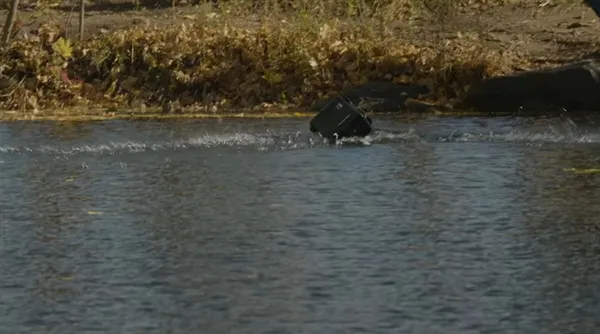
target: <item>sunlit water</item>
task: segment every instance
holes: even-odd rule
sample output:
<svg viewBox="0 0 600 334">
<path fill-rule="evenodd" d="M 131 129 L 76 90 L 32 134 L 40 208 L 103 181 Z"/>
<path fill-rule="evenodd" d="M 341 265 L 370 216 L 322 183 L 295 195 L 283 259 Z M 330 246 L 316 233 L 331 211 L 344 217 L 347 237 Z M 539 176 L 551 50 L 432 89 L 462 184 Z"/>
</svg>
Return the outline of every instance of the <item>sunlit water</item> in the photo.
<svg viewBox="0 0 600 334">
<path fill-rule="evenodd" d="M 0 260 L 0 333 L 438 333 L 599 333 L 600 325 L 600 174 L 574 174 L 565 168 L 600 168 L 600 128 L 592 120 L 542 119 L 390 119 L 374 118 L 377 130 L 367 138 L 330 145 L 308 132 L 307 119 L 137 122 L 113 121 L 65 125 L 41 122 L 0 124 L 1 227 Z"/>
</svg>

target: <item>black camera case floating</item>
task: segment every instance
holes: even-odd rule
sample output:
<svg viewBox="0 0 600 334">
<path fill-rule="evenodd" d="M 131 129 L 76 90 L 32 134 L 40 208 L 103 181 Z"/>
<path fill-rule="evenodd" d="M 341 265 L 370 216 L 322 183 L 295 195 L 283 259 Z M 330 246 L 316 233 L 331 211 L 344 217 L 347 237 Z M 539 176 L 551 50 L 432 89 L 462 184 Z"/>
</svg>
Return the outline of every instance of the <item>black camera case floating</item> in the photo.
<svg viewBox="0 0 600 334">
<path fill-rule="evenodd" d="M 362 137 L 366 136 L 372 131 L 371 120 L 362 109 L 354 104 L 348 98 L 340 96 L 333 99 L 321 108 L 319 112 L 310 120 L 310 132 L 317 133 L 333 142 L 344 137 Z"/>
</svg>

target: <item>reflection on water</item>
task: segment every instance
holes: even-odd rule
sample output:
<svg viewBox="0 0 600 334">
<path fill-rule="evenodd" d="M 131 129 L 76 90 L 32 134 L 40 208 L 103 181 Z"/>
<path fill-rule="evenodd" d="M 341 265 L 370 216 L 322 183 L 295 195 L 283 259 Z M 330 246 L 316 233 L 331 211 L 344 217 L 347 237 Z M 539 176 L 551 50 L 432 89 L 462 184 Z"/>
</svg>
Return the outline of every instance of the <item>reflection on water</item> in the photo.
<svg viewBox="0 0 600 334">
<path fill-rule="evenodd" d="M 600 327 L 600 289 L 595 282 L 600 273 L 599 174 L 577 175 L 562 169 L 600 167 L 600 128 L 558 119 L 527 121 L 516 119 L 429 119 L 376 119 L 377 132 L 367 138 L 331 146 L 310 135 L 304 120 L 259 120 L 79 123 L 58 125 L 46 122 L 0 124 L 0 159 L 2 200 L 0 204 L 0 327 L 2 333 L 128 332 L 287 333 L 295 332 L 318 333 L 596 333 Z"/>
</svg>

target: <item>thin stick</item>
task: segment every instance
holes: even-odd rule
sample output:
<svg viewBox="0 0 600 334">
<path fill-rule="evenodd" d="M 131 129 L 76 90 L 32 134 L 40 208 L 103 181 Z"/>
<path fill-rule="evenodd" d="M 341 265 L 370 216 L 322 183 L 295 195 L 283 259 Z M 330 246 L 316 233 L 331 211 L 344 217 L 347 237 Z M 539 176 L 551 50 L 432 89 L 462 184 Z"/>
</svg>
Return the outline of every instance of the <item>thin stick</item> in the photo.
<svg viewBox="0 0 600 334">
<path fill-rule="evenodd" d="M 70 21 L 73 14 L 74 10 L 76 6 L 76 2 L 74 0 L 72 3 L 71 11 L 70 11 L 66 21 L 64 31 L 65 29 L 65 35 L 66 39 L 68 37 L 68 33 L 67 33 L 70 26 Z"/>
<path fill-rule="evenodd" d="M 17 15 L 18 11 L 19 0 L 12 0 L 11 3 L 11 8 L 3 29 L 2 40 L 3 45 L 7 45 L 9 43 L 11 36 L 13 27 L 16 20 Z"/>
<path fill-rule="evenodd" d="M 83 41 L 84 31 L 84 22 L 85 8 L 85 4 L 84 0 L 80 0 L 80 7 L 79 26 L 79 40 L 82 41 Z"/>
</svg>

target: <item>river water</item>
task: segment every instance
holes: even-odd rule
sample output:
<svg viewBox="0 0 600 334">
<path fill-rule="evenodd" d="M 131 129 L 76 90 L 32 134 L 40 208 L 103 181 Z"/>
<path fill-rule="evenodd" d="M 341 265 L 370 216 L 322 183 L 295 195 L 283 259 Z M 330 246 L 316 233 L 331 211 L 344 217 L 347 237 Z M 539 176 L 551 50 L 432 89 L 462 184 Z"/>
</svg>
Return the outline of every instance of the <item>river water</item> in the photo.
<svg viewBox="0 0 600 334">
<path fill-rule="evenodd" d="M 309 133 L 306 119 L 162 121 L 73 123 L 17 122 L 0 124 L 1 227 L 0 252 L 0 333 L 503 333 L 599 333 L 600 320 L 600 174 L 577 174 L 564 169 L 600 167 L 600 122 L 592 120 L 493 118 L 374 118 L 375 132 L 367 138 L 330 145 Z"/>
</svg>

